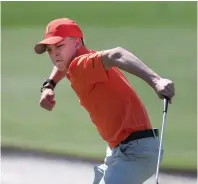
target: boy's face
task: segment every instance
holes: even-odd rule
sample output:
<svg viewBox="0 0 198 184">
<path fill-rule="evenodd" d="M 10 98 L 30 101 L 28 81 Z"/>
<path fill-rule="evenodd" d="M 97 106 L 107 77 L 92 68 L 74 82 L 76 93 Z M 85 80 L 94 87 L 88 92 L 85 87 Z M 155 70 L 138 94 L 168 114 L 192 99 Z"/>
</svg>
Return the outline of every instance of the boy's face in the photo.
<svg viewBox="0 0 198 184">
<path fill-rule="evenodd" d="M 53 63 L 58 69 L 62 71 L 67 69 L 74 57 L 76 53 L 78 46 L 78 39 L 70 38 L 72 37 L 67 37 L 62 41 L 56 44 L 51 45 L 47 45 L 47 51 Z"/>
</svg>

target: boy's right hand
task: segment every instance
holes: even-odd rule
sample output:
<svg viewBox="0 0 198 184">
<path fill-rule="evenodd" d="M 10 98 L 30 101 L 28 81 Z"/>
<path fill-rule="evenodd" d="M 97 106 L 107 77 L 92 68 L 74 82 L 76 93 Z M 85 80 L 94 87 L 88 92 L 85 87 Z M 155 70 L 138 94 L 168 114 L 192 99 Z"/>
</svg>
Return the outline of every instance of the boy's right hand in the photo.
<svg viewBox="0 0 198 184">
<path fill-rule="evenodd" d="M 40 106 L 45 109 L 49 111 L 51 111 L 55 105 L 55 99 L 54 101 L 55 95 L 55 94 L 53 90 L 51 89 L 47 89 L 49 88 L 45 89 L 44 89 L 41 95 L 40 102 Z"/>
<path fill-rule="evenodd" d="M 164 99 L 164 97 L 167 97 L 169 99 L 169 103 L 172 103 L 172 98 L 174 97 L 175 93 L 175 89 L 174 84 L 171 80 L 162 78 L 155 80 L 155 84 L 154 88 L 156 92 L 160 99 Z"/>
</svg>

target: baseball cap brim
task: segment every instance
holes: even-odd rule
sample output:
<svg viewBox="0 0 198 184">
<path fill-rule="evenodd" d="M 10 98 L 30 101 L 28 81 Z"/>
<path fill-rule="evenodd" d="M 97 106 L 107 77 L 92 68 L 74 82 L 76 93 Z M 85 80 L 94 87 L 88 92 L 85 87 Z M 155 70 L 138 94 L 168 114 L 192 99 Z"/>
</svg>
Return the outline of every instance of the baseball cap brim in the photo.
<svg viewBox="0 0 198 184">
<path fill-rule="evenodd" d="M 46 45 L 56 44 L 64 39 L 63 37 L 58 36 L 55 36 L 47 38 L 40 42 L 35 45 L 34 49 L 37 54 L 41 54 L 45 52 L 46 50 Z"/>
</svg>

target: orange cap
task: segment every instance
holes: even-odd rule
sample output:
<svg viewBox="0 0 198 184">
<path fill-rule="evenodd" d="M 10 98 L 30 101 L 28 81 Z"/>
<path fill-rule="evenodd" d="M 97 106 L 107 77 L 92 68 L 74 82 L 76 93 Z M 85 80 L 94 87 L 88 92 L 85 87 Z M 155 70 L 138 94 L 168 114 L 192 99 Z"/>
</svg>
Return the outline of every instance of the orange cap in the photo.
<svg viewBox="0 0 198 184">
<path fill-rule="evenodd" d="M 51 44 L 55 44 L 63 40 L 64 38 L 69 37 L 76 37 L 83 38 L 83 34 L 81 30 L 77 24 L 72 20 L 67 18 L 60 18 L 62 19 L 57 19 L 53 20 L 47 25 L 46 30 L 44 34 L 44 37 L 45 39 L 35 45 L 34 49 L 37 54 L 41 54 L 45 52 L 46 50 L 46 45 Z"/>
</svg>

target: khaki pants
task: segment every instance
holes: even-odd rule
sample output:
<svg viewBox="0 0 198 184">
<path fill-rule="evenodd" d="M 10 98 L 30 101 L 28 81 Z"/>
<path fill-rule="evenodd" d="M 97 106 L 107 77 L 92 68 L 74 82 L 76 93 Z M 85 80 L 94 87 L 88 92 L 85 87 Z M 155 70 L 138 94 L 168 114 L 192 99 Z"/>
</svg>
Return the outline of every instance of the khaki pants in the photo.
<svg viewBox="0 0 198 184">
<path fill-rule="evenodd" d="M 158 156 L 159 146 L 159 137 L 148 137 L 150 138 L 145 138 L 132 141 L 126 144 L 123 144 L 111 150 L 108 146 L 107 151 L 106 157 L 103 164 L 94 167 L 95 175 L 93 184 L 141 184 L 151 177 L 156 172 Z M 162 152 L 161 154 L 163 154 L 163 150 Z"/>
</svg>

